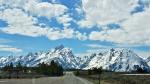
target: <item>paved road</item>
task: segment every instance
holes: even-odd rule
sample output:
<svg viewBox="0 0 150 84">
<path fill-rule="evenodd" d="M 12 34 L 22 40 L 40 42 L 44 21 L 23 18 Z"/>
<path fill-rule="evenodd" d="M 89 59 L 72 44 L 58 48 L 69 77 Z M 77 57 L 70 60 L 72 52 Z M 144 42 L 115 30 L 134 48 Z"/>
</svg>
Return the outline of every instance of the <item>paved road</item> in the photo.
<svg viewBox="0 0 150 84">
<path fill-rule="evenodd" d="M 66 72 L 66 75 L 62 77 L 47 77 L 43 78 L 31 79 L 0 79 L 0 84 L 94 84 L 84 79 L 77 77 L 71 72 Z"/>
</svg>

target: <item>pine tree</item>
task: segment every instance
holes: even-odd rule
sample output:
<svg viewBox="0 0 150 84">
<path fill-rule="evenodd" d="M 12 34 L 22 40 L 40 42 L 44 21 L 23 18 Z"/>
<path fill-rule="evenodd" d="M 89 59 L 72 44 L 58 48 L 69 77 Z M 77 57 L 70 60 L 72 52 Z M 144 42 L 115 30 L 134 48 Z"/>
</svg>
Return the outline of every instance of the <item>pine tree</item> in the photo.
<svg viewBox="0 0 150 84">
<path fill-rule="evenodd" d="M 43 62 L 44 63 L 39 63 L 37 68 L 36 72 L 41 74 L 53 76 L 58 76 L 63 75 L 63 70 L 62 66 L 58 65 L 60 64 L 55 63 L 55 62 L 53 59 L 50 64 L 46 64 Z"/>
<path fill-rule="evenodd" d="M 23 67 L 22 66 L 20 62 L 18 62 L 18 64 L 16 66 L 16 70 L 17 78 L 19 78 L 19 72 L 22 72 Z"/>
<path fill-rule="evenodd" d="M 56 70 L 56 65 L 54 61 L 55 60 L 52 60 L 50 65 L 51 71 L 50 72 L 51 74 L 50 75 L 54 76 L 55 75 L 57 71 Z"/>
<path fill-rule="evenodd" d="M 24 68 L 22 68 L 24 73 L 27 73 L 28 68 L 25 64 L 23 67 Z"/>
<path fill-rule="evenodd" d="M 99 69 L 98 67 L 99 79 L 99 84 L 100 84 L 101 77 L 102 71 L 102 67 L 100 67 Z"/>
<path fill-rule="evenodd" d="M 1 69 L 4 71 L 8 71 L 8 65 L 6 65 Z"/>
<path fill-rule="evenodd" d="M 77 70 L 76 75 L 78 76 L 80 74 L 79 70 Z"/>
<path fill-rule="evenodd" d="M 61 66 L 59 66 L 59 76 L 63 75 L 63 67 Z"/>
<path fill-rule="evenodd" d="M 13 63 L 12 62 L 8 65 L 7 66 L 7 70 L 9 74 L 9 78 L 11 78 L 11 75 L 13 71 Z"/>
<path fill-rule="evenodd" d="M 11 62 L 9 66 L 10 69 L 13 70 L 13 63 Z"/>
<path fill-rule="evenodd" d="M 92 73 L 91 69 L 88 69 L 88 75 L 91 75 Z"/>
</svg>

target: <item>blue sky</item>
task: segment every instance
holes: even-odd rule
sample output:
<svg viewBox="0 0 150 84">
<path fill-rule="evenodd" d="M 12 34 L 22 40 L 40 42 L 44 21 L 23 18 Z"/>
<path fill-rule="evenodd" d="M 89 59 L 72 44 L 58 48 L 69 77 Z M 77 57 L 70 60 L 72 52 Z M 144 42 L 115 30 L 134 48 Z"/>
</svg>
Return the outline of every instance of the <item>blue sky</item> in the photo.
<svg viewBox="0 0 150 84">
<path fill-rule="evenodd" d="M 133 50 L 141 56 L 146 58 L 146 57 L 150 56 L 150 37 L 149 39 L 150 33 L 150 24 L 148 23 L 150 19 L 150 14 L 149 0 L 119 0 L 121 1 L 115 0 L 107 0 L 103 1 L 99 0 L 92 1 L 88 0 L 32 0 L 1 0 L 0 3 L 0 56 L 17 55 L 25 54 L 29 52 L 45 51 L 55 47 L 62 44 L 67 47 L 70 47 L 76 55 L 84 55 L 84 54 L 97 52 L 99 50 L 106 50 L 112 48 L 129 48 Z"/>
</svg>

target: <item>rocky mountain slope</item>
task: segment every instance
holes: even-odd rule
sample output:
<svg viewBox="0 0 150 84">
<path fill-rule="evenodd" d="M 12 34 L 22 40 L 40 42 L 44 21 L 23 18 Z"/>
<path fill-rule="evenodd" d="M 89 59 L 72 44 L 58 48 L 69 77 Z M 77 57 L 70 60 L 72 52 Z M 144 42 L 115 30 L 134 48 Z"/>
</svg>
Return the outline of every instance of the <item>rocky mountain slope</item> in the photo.
<svg viewBox="0 0 150 84">
<path fill-rule="evenodd" d="M 67 48 L 66 48 L 62 45 L 59 46 L 54 49 L 48 50 L 50 51 L 42 52 L 30 53 L 25 56 L 20 56 L 14 57 L 16 56 L 2 57 L 0 59 L 0 65 L 1 67 L 7 64 L 10 64 L 12 62 L 14 64 L 18 64 L 16 63 L 21 62 L 21 64 L 32 67 L 32 66 L 36 66 L 40 63 L 45 62 L 43 63 L 48 63 L 48 64 L 52 61 L 50 60 L 54 60 L 56 61 L 65 68 L 79 68 L 78 64 L 74 55 L 73 54 L 71 49 Z"/>
<path fill-rule="evenodd" d="M 20 62 L 24 65 L 29 66 L 31 67 L 36 66 L 40 63 L 44 62 L 46 63 L 50 63 L 52 59 L 53 60 L 57 61 L 59 64 L 63 66 L 63 68 L 68 69 L 74 68 L 79 69 L 90 69 L 96 67 L 103 67 L 103 69 L 105 69 L 113 71 L 122 72 L 127 71 L 131 71 L 135 70 L 140 67 L 143 69 L 149 70 L 149 67 L 147 63 L 148 62 L 150 61 L 146 61 L 141 58 L 135 53 L 131 50 L 127 49 L 111 49 L 107 51 L 103 52 L 100 52 L 96 54 L 95 53 L 88 56 L 82 57 L 82 58 L 79 56 L 75 56 L 70 48 L 67 48 L 62 45 L 61 45 L 57 47 L 48 51 L 44 52 L 29 53 L 25 56 L 16 56 L 0 57 L 0 67 L 2 67 L 7 64 L 10 64 L 11 62 L 14 64 L 18 64 L 16 63 Z"/>
<path fill-rule="evenodd" d="M 128 71 L 126 72 L 137 70 L 139 67 L 145 70 L 149 70 L 149 67 L 145 60 L 144 60 L 137 55 L 137 54 L 132 51 L 128 49 L 120 49 L 114 50 L 116 49 L 110 49 L 110 50 L 103 53 L 95 54 L 95 55 L 88 64 L 88 66 L 84 68 L 87 69 L 95 67 L 103 67 L 103 69 L 111 70 L 112 71 L 123 72 Z"/>
</svg>

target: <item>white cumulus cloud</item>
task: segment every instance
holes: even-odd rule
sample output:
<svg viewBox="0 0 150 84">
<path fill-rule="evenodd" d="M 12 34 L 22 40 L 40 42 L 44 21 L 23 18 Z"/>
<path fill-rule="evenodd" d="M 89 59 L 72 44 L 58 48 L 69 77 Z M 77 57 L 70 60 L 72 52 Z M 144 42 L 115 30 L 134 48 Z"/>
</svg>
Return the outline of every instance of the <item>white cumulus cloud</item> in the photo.
<svg viewBox="0 0 150 84">
<path fill-rule="evenodd" d="M 117 29 L 113 29 L 102 31 L 104 30 L 100 31 L 92 31 L 89 36 L 89 39 L 94 40 L 99 40 L 104 41 L 104 40 L 113 42 L 117 43 L 128 44 L 144 44 L 149 45 L 150 43 L 150 23 L 149 25 L 150 17 L 150 8 L 148 8 L 143 12 L 135 14 L 131 17 L 129 18 L 121 24 L 120 24 L 122 28 Z"/>
<path fill-rule="evenodd" d="M 4 51 L 8 52 L 17 53 L 22 52 L 22 49 L 21 49 L 14 47 L 6 45 L 0 45 L 0 51 Z"/>
<path fill-rule="evenodd" d="M 5 9 L 4 11 L 0 11 L 0 19 L 4 20 L 5 22 L 6 20 L 9 25 L 7 27 L 0 29 L 3 32 L 10 34 L 15 34 L 27 36 L 36 37 L 43 36 L 47 37 L 51 40 L 55 40 L 67 38 L 68 39 L 76 38 L 77 39 L 82 39 L 83 37 L 81 33 L 78 33 L 77 35 L 76 31 L 71 28 L 66 28 L 67 24 L 69 24 L 69 21 L 73 20 L 67 15 L 64 15 L 59 17 L 59 22 L 63 24 L 64 24 L 64 29 L 60 29 L 54 30 L 56 29 L 47 27 L 43 28 L 40 26 L 34 26 L 36 25 L 33 25 L 37 23 L 37 19 L 31 15 L 29 15 L 22 10 L 23 9 L 14 8 L 12 9 Z"/>
<path fill-rule="evenodd" d="M 85 18 L 79 22 L 79 24 L 81 27 L 85 27 L 87 28 L 97 25 L 106 25 L 110 23 L 115 23 L 113 22 L 117 23 L 130 17 L 131 15 L 131 11 L 133 11 L 133 10 L 138 4 L 137 5 L 138 1 L 139 0 L 93 0 L 95 1 L 89 0 L 82 0 L 83 9 L 85 13 Z"/>
<path fill-rule="evenodd" d="M 58 22 L 58 23 L 63 24 L 64 27 L 67 27 L 71 25 L 70 21 L 74 20 L 68 15 L 63 15 L 61 16 L 60 16 L 56 18 Z"/>
<path fill-rule="evenodd" d="M 30 12 L 32 14 L 38 16 L 44 16 L 50 19 L 50 18 L 55 17 L 62 15 L 66 12 L 68 8 L 66 6 L 59 4 L 52 4 L 47 2 L 43 2 L 39 3 L 34 1 L 29 1 L 29 3 L 26 3 L 25 8 L 25 10 Z"/>
</svg>

